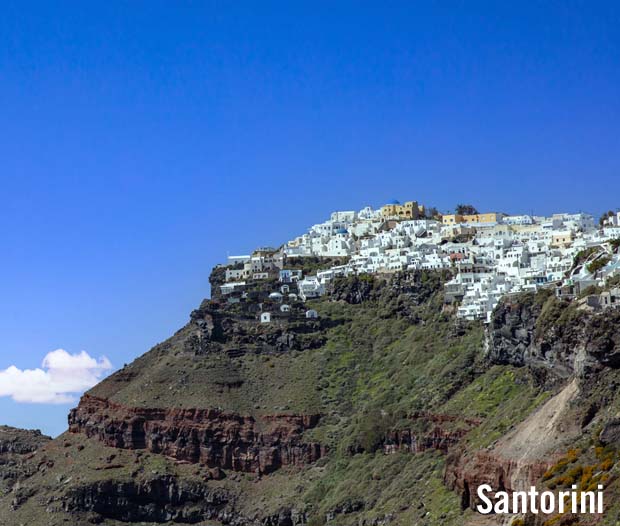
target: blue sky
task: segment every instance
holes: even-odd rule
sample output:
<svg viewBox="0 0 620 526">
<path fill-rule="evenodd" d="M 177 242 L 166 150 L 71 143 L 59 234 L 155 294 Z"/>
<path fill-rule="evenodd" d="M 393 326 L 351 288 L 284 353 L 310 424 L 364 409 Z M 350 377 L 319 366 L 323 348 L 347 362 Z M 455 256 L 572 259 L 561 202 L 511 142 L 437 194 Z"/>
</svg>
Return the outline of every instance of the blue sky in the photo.
<svg viewBox="0 0 620 526">
<path fill-rule="evenodd" d="M 245 253 L 257 245 L 279 244 L 335 210 L 377 206 L 391 198 L 414 199 L 447 211 L 460 202 L 471 202 L 481 209 L 511 212 L 600 211 L 620 206 L 620 6 L 614 2 L 241 2 L 148 2 L 3 3 L 0 21 L 0 179 L 2 256 L 0 260 L 0 368 L 36 369 L 48 353 L 61 347 L 73 355 L 83 350 L 96 359 L 105 355 L 115 367 L 121 367 L 181 326 L 208 291 L 209 269 L 229 253 Z M 0 423 L 40 428 L 55 435 L 64 429 L 70 403 L 20 403 L 0 397 Z"/>
</svg>

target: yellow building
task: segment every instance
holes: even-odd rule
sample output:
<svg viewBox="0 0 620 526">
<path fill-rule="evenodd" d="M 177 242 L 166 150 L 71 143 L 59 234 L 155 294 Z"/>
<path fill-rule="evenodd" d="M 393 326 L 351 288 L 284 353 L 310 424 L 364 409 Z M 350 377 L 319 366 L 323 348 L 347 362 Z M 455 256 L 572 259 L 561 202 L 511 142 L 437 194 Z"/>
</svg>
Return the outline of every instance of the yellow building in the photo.
<svg viewBox="0 0 620 526">
<path fill-rule="evenodd" d="M 468 223 L 491 224 L 500 222 L 504 214 L 492 212 L 494 213 L 487 213 L 467 215 L 453 214 L 443 215 L 442 224 L 448 226 L 460 223 Z"/>
<path fill-rule="evenodd" d="M 402 220 L 423 218 L 425 215 L 425 210 L 423 205 L 419 205 L 416 201 L 408 201 L 401 205 L 401 204 L 396 201 L 381 207 L 381 215 L 385 218 L 397 218 Z"/>
<path fill-rule="evenodd" d="M 464 223 L 463 216 L 458 214 L 446 214 L 442 216 L 442 221 L 443 225 L 448 226 L 452 226 L 460 223 Z"/>
</svg>

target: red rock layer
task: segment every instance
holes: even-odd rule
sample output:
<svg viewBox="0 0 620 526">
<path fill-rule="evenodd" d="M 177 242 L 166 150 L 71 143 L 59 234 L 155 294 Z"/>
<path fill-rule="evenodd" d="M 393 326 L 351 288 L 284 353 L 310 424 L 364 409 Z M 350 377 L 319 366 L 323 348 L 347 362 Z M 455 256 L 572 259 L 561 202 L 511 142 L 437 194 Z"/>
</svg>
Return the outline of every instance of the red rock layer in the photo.
<svg viewBox="0 0 620 526">
<path fill-rule="evenodd" d="M 460 494 L 463 509 L 469 507 L 474 508 L 479 501 L 477 497 L 477 488 L 483 484 L 489 484 L 494 491 L 511 491 L 528 490 L 532 486 L 536 486 L 544 474 L 557 459 L 556 455 L 544 460 L 523 462 L 517 459 L 506 458 L 489 451 L 476 451 L 471 457 L 462 454 L 454 453 L 448 457 L 444 478 L 444 482 L 448 488 Z"/>
<path fill-rule="evenodd" d="M 267 473 L 287 465 L 302 465 L 314 462 L 327 453 L 321 444 L 302 442 L 302 435 L 304 431 L 313 427 L 318 423 L 319 415 L 298 415 L 280 414 L 264 416 L 257 420 L 251 417 L 214 409 L 170 409 L 127 407 L 104 399 L 84 394 L 79 405 L 69 414 L 69 431 L 97 439 L 109 446 L 125 449 L 144 449 L 180 460 L 203 463 L 209 466 L 238 471 Z"/>
<path fill-rule="evenodd" d="M 382 448 L 386 454 L 403 451 L 418 453 L 431 449 L 435 449 L 446 453 L 452 448 L 474 427 L 481 423 L 476 419 L 464 419 L 457 416 L 424 412 L 416 412 L 409 418 L 415 422 L 422 422 L 429 426 L 429 430 L 421 433 L 408 429 L 393 431 L 388 434 Z M 458 424 L 455 429 L 446 429 L 446 424 Z"/>
</svg>

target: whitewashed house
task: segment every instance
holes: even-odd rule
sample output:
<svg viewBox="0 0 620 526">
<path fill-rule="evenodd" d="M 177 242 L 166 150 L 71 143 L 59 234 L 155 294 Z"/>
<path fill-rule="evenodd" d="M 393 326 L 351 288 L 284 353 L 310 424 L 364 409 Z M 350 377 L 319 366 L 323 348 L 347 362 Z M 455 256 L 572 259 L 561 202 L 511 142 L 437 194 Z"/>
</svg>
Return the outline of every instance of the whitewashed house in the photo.
<svg viewBox="0 0 620 526">
<path fill-rule="evenodd" d="M 245 288 L 246 284 L 245 282 L 233 282 L 229 283 L 226 283 L 220 286 L 220 291 L 222 295 L 226 295 L 234 292 L 238 290 L 242 290 Z"/>
<path fill-rule="evenodd" d="M 320 283 L 320 282 L 316 276 L 308 276 L 302 280 L 298 282 L 298 288 L 299 296 L 304 302 L 308 299 L 322 296 L 325 292 L 324 285 Z"/>
<path fill-rule="evenodd" d="M 279 271 L 279 281 L 282 283 L 292 283 L 297 281 L 303 277 L 302 270 L 298 269 L 283 269 Z"/>
</svg>

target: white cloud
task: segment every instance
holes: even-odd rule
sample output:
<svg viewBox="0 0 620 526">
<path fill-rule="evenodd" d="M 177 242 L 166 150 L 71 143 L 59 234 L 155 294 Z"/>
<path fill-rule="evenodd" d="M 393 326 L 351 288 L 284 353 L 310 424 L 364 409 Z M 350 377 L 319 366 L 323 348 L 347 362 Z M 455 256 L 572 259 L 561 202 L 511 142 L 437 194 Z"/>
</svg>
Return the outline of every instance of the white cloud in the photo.
<svg viewBox="0 0 620 526">
<path fill-rule="evenodd" d="M 104 356 L 97 360 L 84 351 L 77 354 L 71 354 L 61 348 L 47 354 L 42 361 L 42 368 L 22 370 L 14 366 L 0 371 L 0 396 L 10 396 L 15 402 L 48 403 L 70 403 L 76 401 L 76 396 L 98 383 L 105 374 L 112 369 L 112 363 Z"/>
</svg>

